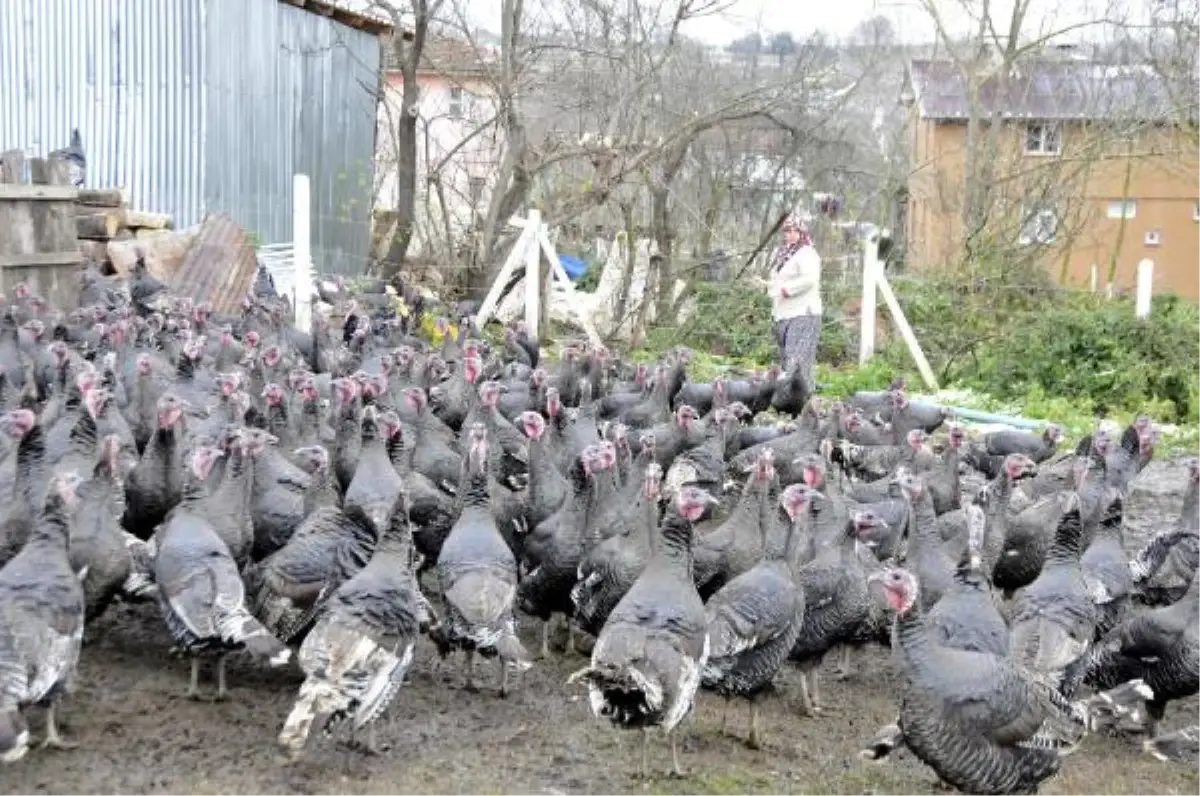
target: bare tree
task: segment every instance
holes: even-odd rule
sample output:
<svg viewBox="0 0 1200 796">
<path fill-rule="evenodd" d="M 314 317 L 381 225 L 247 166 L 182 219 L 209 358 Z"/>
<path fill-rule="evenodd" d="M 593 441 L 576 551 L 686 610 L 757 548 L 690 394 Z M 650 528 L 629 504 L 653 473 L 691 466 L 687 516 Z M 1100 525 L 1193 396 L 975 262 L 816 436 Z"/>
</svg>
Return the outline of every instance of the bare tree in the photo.
<svg viewBox="0 0 1200 796">
<path fill-rule="evenodd" d="M 388 0 L 377 0 L 370 8 L 385 12 L 391 19 L 395 33 L 390 44 L 390 60 L 399 67 L 402 78 L 400 111 L 387 121 L 392 125 L 396 164 L 395 227 L 382 265 L 381 276 L 389 280 L 398 274 L 406 257 L 413 235 L 417 196 L 418 122 L 420 92 L 417 75 L 431 22 L 440 10 L 443 0 L 411 0 L 409 7 L 412 19 L 406 20 L 399 7 Z"/>
</svg>

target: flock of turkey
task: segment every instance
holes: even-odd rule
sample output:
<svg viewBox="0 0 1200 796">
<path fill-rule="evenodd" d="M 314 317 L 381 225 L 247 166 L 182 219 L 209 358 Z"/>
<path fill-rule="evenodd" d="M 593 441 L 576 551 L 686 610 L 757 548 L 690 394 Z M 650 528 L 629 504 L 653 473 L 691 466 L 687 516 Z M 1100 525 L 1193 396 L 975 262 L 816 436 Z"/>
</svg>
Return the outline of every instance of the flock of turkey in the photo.
<svg viewBox="0 0 1200 796">
<path fill-rule="evenodd" d="M 904 746 L 960 791 L 984 793 L 1034 792 L 1091 730 L 1137 732 L 1156 755 L 1195 762 L 1198 728 L 1157 735 L 1166 703 L 1198 693 L 1197 494 L 1200 470 L 1193 460 L 1181 517 L 1130 560 L 1123 544 L 1123 512 L 1131 482 L 1153 456 L 1157 432 L 1141 417 L 1118 437 L 1099 431 L 1072 451 L 1058 452 L 1059 433 L 994 432 L 973 443 L 944 411 L 908 401 L 902 384 L 835 403 L 810 394 L 802 378 L 775 370 L 740 380 L 688 381 L 686 349 L 653 366 L 629 366 L 598 347 L 567 344 L 552 365 L 518 325 L 507 329 L 503 347 L 487 345 L 464 318 L 457 330 L 442 320 L 437 345 L 411 334 L 424 309 L 415 301 L 397 318 L 383 286 L 337 297 L 346 320 L 340 331 L 318 312 L 311 335 L 291 329 L 288 308 L 261 279 L 236 318 L 173 296 L 139 267 L 129 282 L 87 271 L 81 308 L 62 318 L 22 286 L 0 302 L 0 488 L 5 496 L 0 541 L 0 761 L 16 762 L 33 744 L 22 709 L 48 706 L 43 746 L 70 746 L 56 728 L 54 707 L 70 694 L 87 627 L 116 600 L 154 600 L 177 650 L 191 661 L 189 696 L 199 696 L 201 660 L 215 660 L 215 699 L 226 698 L 225 656 L 244 649 L 269 666 L 298 665 L 306 676 L 277 738 L 288 758 L 301 757 L 315 723 L 327 732 L 345 724 L 350 744 L 375 751 L 375 722 L 401 690 L 423 634 L 442 658 L 461 652 L 465 688 L 476 689 L 476 657 L 494 661 L 500 697 L 536 662 L 518 635 L 519 618 L 542 620 L 542 656 L 550 656 L 551 623 L 566 622 L 570 655 L 582 634 L 593 637 L 589 659 L 568 681 L 584 685 L 594 715 L 646 733 L 641 770 L 647 773 L 650 730 L 665 732 L 677 774 L 676 732 L 702 689 L 750 705 L 749 744 L 761 744 L 757 706 L 782 666 L 798 667 L 800 710 L 820 714 L 819 666 L 832 654 L 847 675 L 864 645 L 891 645 L 902 679 L 896 721 L 866 741 L 862 756 L 878 760 Z M 963 484 L 973 470 L 987 479 L 977 491 Z"/>
</svg>

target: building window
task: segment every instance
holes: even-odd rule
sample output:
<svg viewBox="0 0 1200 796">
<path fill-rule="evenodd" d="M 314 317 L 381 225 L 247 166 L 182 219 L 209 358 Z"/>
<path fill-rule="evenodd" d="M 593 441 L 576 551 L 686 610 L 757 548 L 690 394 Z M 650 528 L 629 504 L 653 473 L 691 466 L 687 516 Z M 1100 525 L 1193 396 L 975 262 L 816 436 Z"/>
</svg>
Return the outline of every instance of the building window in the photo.
<svg viewBox="0 0 1200 796">
<path fill-rule="evenodd" d="M 1019 235 L 1019 242 L 1023 245 L 1047 245 L 1053 243 L 1056 239 L 1059 222 L 1058 212 L 1050 205 L 1040 205 L 1026 211 Z"/>
<path fill-rule="evenodd" d="M 468 190 L 470 203 L 474 206 L 478 204 L 481 199 L 486 182 L 484 178 L 480 177 L 470 177 L 468 181 Z"/>
<path fill-rule="evenodd" d="M 1061 152 L 1062 133 L 1061 126 L 1055 123 L 1043 122 L 1026 124 L 1025 149 L 1025 154 L 1056 155 Z"/>
<path fill-rule="evenodd" d="M 1110 201 L 1107 206 L 1107 217 L 1110 219 L 1132 219 L 1136 217 L 1137 203 L 1133 200 Z"/>
<path fill-rule="evenodd" d="M 449 116 L 453 119 L 462 119 L 466 117 L 467 113 L 467 96 L 461 86 L 454 86 L 449 89 Z"/>
</svg>

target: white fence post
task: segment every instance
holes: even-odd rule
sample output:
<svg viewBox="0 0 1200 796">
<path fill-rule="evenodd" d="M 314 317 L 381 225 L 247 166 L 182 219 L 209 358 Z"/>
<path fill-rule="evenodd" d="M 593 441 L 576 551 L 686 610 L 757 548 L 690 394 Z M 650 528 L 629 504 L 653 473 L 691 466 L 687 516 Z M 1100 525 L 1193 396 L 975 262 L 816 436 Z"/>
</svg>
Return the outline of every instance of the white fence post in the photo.
<svg viewBox="0 0 1200 796">
<path fill-rule="evenodd" d="M 524 282 L 525 290 L 525 324 L 527 332 L 534 341 L 539 339 L 540 272 L 540 264 L 542 252 L 539 242 L 544 233 L 542 229 L 540 211 L 536 209 L 530 209 L 526 225 L 526 230 L 530 237 L 526 253 Z"/>
<path fill-rule="evenodd" d="M 864 364 L 873 356 L 875 344 L 876 306 L 876 289 L 879 264 L 878 257 L 878 236 L 872 235 L 864 244 L 862 252 L 862 278 L 859 364 Z"/>
<path fill-rule="evenodd" d="M 1151 259 L 1144 259 L 1139 262 L 1137 272 L 1136 317 L 1142 319 L 1149 317 L 1151 310 L 1152 289 L 1154 264 Z"/>
<path fill-rule="evenodd" d="M 295 328 L 307 332 L 311 330 L 313 283 L 311 251 L 311 202 L 309 177 L 305 174 L 294 174 L 293 179 L 293 216 L 294 276 L 293 280 L 294 292 L 292 296 Z"/>
<path fill-rule="evenodd" d="M 1090 268 L 1090 290 L 1093 294 L 1097 293 L 1099 286 L 1099 268 L 1098 264 L 1093 263 Z"/>
</svg>

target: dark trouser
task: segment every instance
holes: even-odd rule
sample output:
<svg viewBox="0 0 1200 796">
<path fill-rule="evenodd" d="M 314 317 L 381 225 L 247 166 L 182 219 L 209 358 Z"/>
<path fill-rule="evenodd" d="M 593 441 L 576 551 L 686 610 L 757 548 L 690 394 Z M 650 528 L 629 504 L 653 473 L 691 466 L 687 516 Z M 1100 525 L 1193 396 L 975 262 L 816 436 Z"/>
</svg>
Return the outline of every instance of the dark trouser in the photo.
<svg viewBox="0 0 1200 796">
<path fill-rule="evenodd" d="M 816 359 L 822 325 L 822 315 L 802 315 L 779 320 L 775 324 L 776 339 L 780 348 L 780 365 L 786 371 L 799 368 L 809 385 L 813 385 L 813 369 Z"/>
</svg>

